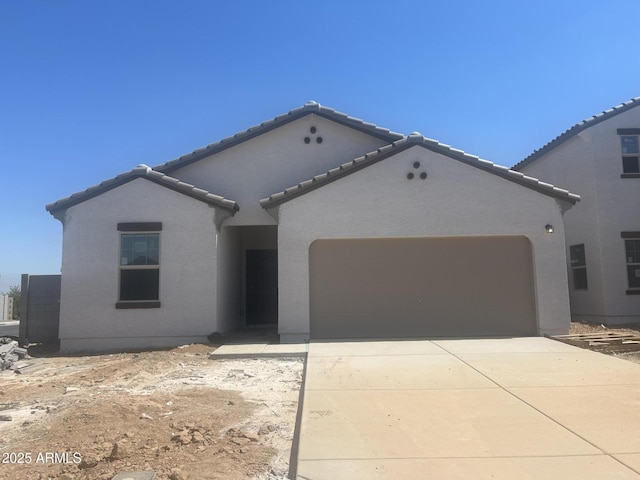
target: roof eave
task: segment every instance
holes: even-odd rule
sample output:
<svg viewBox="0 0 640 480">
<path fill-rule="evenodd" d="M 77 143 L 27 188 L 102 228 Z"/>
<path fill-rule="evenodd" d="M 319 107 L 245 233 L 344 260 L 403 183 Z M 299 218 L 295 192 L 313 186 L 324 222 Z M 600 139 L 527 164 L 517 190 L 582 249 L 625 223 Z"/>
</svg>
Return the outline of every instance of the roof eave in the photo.
<svg viewBox="0 0 640 480">
<path fill-rule="evenodd" d="M 533 163 L 544 155 L 558 147 L 584 130 L 596 125 L 640 105 L 640 97 L 636 97 L 630 100 L 591 117 L 573 126 L 540 148 L 535 151 L 512 167 L 513 170 L 519 170 Z"/>
<path fill-rule="evenodd" d="M 266 209 L 280 205 L 357 171 L 367 167 L 414 146 L 418 146 L 459 161 L 543 194 L 574 204 L 580 200 L 580 196 L 548 184 L 544 184 L 537 179 L 481 159 L 459 150 L 455 150 L 436 141 L 416 135 L 412 135 L 387 146 L 381 147 L 378 151 L 367 154 L 354 160 L 350 164 L 346 164 L 287 189 L 260 200 L 261 207 Z"/>
<path fill-rule="evenodd" d="M 205 191 L 198 193 L 192 191 L 196 187 L 181 188 L 175 183 L 171 181 L 163 181 L 159 178 L 153 176 L 153 170 L 145 166 L 144 168 L 139 167 L 127 173 L 118 176 L 86 190 L 72 195 L 69 197 L 50 204 L 46 205 L 45 209 L 56 218 L 60 219 L 60 212 L 110 191 L 134 180 L 139 179 L 147 180 L 176 192 L 195 199 L 222 210 L 233 216 L 240 209 L 236 202 L 210 193 Z M 168 176 L 167 179 L 175 180 Z"/>
<path fill-rule="evenodd" d="M 90 188 L 96 189 L 89 192 L 90 191 L 85 191 L 72 194 L 71 196 L 46 205 L 45 209 L 54 216 L 57 213 L 96 197 L 108 191 L 123 185 L 139 177 L 133 177 L 129 176 L 120 180 L 115 180 L 107 186 L 101 189 L 102 183 Z"/>
</svg>

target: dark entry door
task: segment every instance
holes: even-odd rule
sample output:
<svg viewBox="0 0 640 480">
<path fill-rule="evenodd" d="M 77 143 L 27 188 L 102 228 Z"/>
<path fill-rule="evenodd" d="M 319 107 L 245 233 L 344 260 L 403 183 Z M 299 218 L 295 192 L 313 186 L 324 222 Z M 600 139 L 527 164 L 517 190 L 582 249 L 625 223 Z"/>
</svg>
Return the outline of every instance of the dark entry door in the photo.
<svg viewBox="0 0 640 480">
<path fill-rule="evenodd" d="M 278 313 L 278 285 L 277 262 L 277 249 L 267 250 L 246 250 L 246 304 L 247 324 L 253 325 L 258 324 L 276 324 Z"/>
</svg>

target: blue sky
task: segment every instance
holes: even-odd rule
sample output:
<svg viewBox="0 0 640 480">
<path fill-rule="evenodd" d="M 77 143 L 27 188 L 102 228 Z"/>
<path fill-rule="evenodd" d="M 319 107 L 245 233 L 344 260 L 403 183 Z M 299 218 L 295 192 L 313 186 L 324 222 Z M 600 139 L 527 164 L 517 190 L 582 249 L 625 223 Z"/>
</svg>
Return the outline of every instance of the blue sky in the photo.
<svg viewBox="0 0 640 480">
<path fill-rule="evenodd" d="M 156 165 L 259 123 L 312 100 L 404 134 L 414 131 L 509 167 L 580 120 L 640 94 L 640 60 L 637 29 L 640 7 L 638 0 L 586 1 L 540 0 L 536 2 L 492 1 L 410 2 L 402 1 L 260 1 L 68 0 L 4 0 L 0 2 L 0 258 L 0 292 L 18 281 L 17 273 L 56 273 L 60 272 L 62 228 L 44 209 L 45 205 L 144 163 Z"/>
</svg>

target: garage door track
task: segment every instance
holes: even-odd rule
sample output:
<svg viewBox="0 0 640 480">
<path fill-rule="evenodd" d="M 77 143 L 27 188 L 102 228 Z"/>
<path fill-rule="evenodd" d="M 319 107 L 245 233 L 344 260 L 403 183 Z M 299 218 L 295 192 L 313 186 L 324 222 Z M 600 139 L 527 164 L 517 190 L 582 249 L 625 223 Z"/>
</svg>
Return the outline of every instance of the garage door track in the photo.
<svg viewBox="0 0 640 480">
<path fill-rule="evenodd" d="M 422 341 L 325 342 L 311 343 L 309 349 L 298 455 L 297 476 L 298 480 L 345 479 L 412 479 L 416 478 L 477 479 L 640 479 L 640 365 L 539 337 L 526 338 Z"/>
</svg>

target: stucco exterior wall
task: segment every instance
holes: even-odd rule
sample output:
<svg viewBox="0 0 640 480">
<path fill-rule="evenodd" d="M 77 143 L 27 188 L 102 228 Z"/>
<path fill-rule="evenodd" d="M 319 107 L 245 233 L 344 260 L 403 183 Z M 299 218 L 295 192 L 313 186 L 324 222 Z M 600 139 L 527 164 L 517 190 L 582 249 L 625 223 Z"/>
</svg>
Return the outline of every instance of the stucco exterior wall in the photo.
<svg viewBox="0 0 640 480">
<path fill-rule="evenodd" d="M 560 186 L 580 195 L 582 199 L 572 209 L 565 213 L 564 218 L 566 237 L 567 273 L 569 281 L 571 312 L 575 315 L 589 312 L 604 316 L 605 306 L 603 291 L 602 256 L 599 229 L 599 218 L 597 206 L 596 167 L 591 145 L 592 139 L 589 130 L 585 130 L 554 149 L 553 154 L 542 157 L 520 170 L 524 173 Z M 585 249 L 589 290 L 575 290 L 569 255 L 569 245 L 585 244 Z"/>
<path fill-rule="evenodd" d="M 259 200 L 353 159 L 374 150 L 388 142 L 384 141 L 316 115 L 309 115 L 221 152 L 213 156 L 172 172 L 172 176 L 238 202 L 241 211 L 225 222 L 225 226 L 240 225 L 274 225 L 276 221 L 259 206 Z M 311 127 L 316 127 L 316 133 L 310 133 Z M 309 137 L 310 144 L 304 142 L 305 137 Z M 323 143 L 316 143 L 321 136 Z"/>
<path fill-rule="evenodd" d="M 143 347 L 161 347 L 202 340 L 216 329 L 216 228 L 214 222 L 215 209 L 201 202 L 143 179 L 137 179 L 68 209 L 64 217 L 60 328 L 61 349 L 66 351 L 77 350 L 100 350 Z M 141 309 L 115 309 L 118 299 L 120 233 L 117 228 L 118 222 L 163 222 L 160 238 L 160 296 L 161 308 Z"/>
<path fill-rule="evenodd" d="M 432 237 L 522 235 L 531 240 L 533 255 L 534 285 L 539 333 L 566 333 L 569 326 L 569 310 L 565 264 L 564 233 L 561 209 L 556 200 L 496 176 L 416 146 L 281 205 L 271 213 L 278 216 L 279 274 L 279 330 L 283 341 L 309 338 L 309 248 L 314 239 L 329 238 Z M 552 235 L 545 232 L 545 224 L 553 224 L 555 231 Z M 406 174 L 411 171 L 416 173 L 414 180 L 408 180 Z M 428 174 L 427 180 L 421 180 L 418 174 L 424 171 Z M 420 161 L 420 168 L 414 170 L 412 164 Z"/>
<path fill-rule="evenodd" d="M 640 322 L 640 295 L 626 295 L 628 288 L 624 240 L 620 235 L 622 231 L 640 231 L 640 178 L 621 178 L 622 171 L 622 160 L 620 137 L 617 133 L 617 128 L 640 128 L 640 108 L 636 107 L 597 125 L 589 129 L 592 139 L 592 148 L 595 165 L 597 192 L 597 213 L 599 225 L 599 237 L 603 269 L 603 296 L 605 300 L 606 322 L 613 323 Z"/>
<path fill-rule="evenodd" d="M 637 207 L 640 203 L 640 178 L 622 178 L 622 158 L 618 128 L 640 128 L 640 108 L 633 108 L 586 129 L 524 168 L 522 172 L 545 180 L 581 195 L 581 201 L 570 211 L 565 214 L 567 253 L 570 245 L 585 243 L 588 283 L 588 290 L 575 290 L 571 284 L 570 292 L 572 316 L 574 320 L 610 323 L 640 322 L 640 295 L 626 295 L 627 285 L 624 241 L 619 234 L 623 231 L 640 231 L 640 218 Z M 571 280 L 572 274 L 569 263 L 566 269 Z"/>
</svg>

